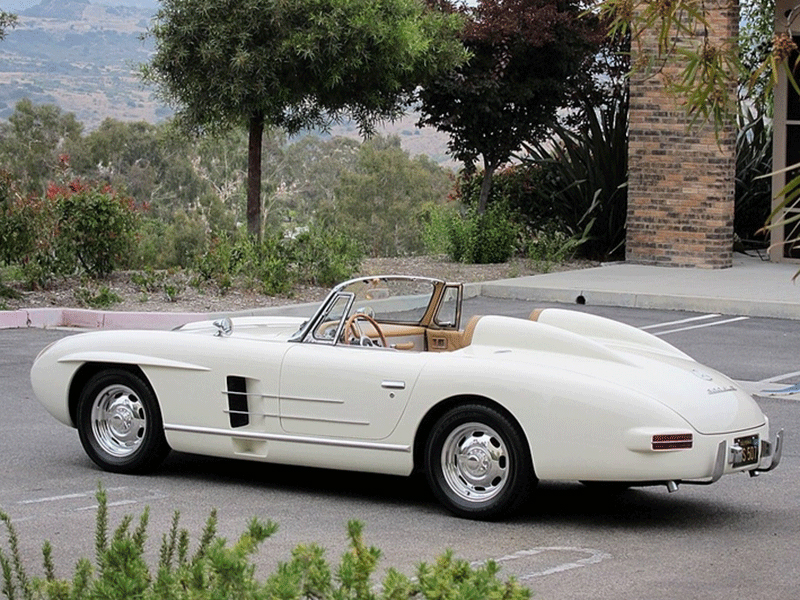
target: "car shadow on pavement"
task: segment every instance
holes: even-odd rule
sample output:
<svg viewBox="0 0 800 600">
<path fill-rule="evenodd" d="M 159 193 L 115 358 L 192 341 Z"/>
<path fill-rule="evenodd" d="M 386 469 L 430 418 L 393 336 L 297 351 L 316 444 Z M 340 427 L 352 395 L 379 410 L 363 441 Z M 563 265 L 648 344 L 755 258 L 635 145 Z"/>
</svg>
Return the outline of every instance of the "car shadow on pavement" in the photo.
<svg viewBox="0 0 800 600">
<path fill-rule="evenodd" d="M 600 489 L 578 483 L 546 483 L 540 484 L 534 492 L 532 502 L 517 515 L 517 520 L 553 524 L 563 523 L 575 525 L 592 524 L 624 529 L 670 528 L 674 530 L 714 528 L 723 524 L 727 526 L 737 511 L 724 501 L 724 495 L 717 500 L 702 493 L 694 486 L 682 486 L 678 492 L 673 494 L 668 493 L 664 486 L 637 487 L 626 489 L 610 490 Z"/>
<path fill-rule="evenodd" d="M 275 492 L 281 491 L 294 494 L 304 493 L 345 498 L 361 498 L 388 503 L 418 503 L 422 506 L 437 506 L 438 504 L 429 491 L 424 476 L 414 474 L 410 478 L 369 473 L 265 463 L 187 454 L 173 451 L 155 474 L 175 478 L 181 478 L 266 489 Z"/>
<path fill-rule="evenodd" d="M 712 528 L 729 523 L 738 510 L 724 502 L 725 496 L 709 497 L 693 486 L 682 486 L 677 494 L 669 494 L 663 486 L 614 490 L 600 489 L 576 483 L 557 483 L 545 482 L 538 485 L 527 505 L 516 514 L 502 520 L 522 524 L 592 524 L 624 529 L 653 528 L 693 529 Z M 385 506 L 413 507 L 423 513 L 451 517 L 450 513 L 437 502 L 429 490 L 424 476 L 417 474 L 407 477 L 261 463 L 193 455 L 173 452 L 155 475 L 173 479 L 194 480 L 203 485 L 232 485 L 291 495 L 303 495 L 340 500 L 356 499 Z"/>
</svg>

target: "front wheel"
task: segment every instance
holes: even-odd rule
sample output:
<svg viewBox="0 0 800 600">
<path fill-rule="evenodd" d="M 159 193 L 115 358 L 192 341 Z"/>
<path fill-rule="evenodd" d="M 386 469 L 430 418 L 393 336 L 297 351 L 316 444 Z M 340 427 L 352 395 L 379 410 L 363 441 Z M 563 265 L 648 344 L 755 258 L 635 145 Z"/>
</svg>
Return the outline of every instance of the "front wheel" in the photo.
<svg viewBox="0 0 800 600">
<path fill-rule="evenodd" d="M 434 426 L 426 444 L 425 461 L 427 479 L 434 494 L 448 509 L 458 516 L 475 519 L 492 519 L 511 512 L 525 501 L 535 480 L 529 452 L 523 437 L 516 425 L 500 412 L 487 406 L 475 404 L 456 408 L 445 413 Z"/>
<path fill-rule="evenodd" d="M 170 450 L 164 435 L 162 419 L 157 401 L 149 386 L 139 377 L 126 370 L 113 368 L 94 375 L 88 382 L 82 391 L 79 399 L 77 428 L 81 442 L 88 456 L 104 470 L 121 473 L 139 473 L 151 470 L 160 464 Z"/>
</svg>

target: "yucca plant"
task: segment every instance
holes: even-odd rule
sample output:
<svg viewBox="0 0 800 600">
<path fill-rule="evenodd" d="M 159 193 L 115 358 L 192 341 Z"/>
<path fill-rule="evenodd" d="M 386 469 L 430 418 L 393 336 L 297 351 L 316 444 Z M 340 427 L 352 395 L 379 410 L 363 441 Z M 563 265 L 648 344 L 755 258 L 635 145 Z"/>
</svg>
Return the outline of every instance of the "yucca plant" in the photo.
<svg viewBox="0 0 800 600">
<path fill-rule="evenodd" d="M 763 234 L 755 235 L 764 225 L 770 213 L 772 194 L 770 177 L 766 177 L 772 172 L 772 144 L 773 132 L 771 122 L 765 116 L 749 107 L 742 107 L 737 119 L 735 197 L 734 231 L 737 237 L 745 242 L 759 238 L 764 241 Z"/>
<path fill-rule="evenodd" d="M 628 126 L 628 91 L 618 97 L 612 97 L 607 104 L 597 109 L 587 108 L 584 125 L 575 131 L 561 125 L 554 127 L 552 139 L 544 143 L 525 145 L 528 164 L 544 169 L 540 193 L 549 198 L 559 221 L 574 237 L 585 240 L 578 251 L 585 256 L 600 259 L 610 259 L 624 254 L 627 205 Z"/>
</svg>

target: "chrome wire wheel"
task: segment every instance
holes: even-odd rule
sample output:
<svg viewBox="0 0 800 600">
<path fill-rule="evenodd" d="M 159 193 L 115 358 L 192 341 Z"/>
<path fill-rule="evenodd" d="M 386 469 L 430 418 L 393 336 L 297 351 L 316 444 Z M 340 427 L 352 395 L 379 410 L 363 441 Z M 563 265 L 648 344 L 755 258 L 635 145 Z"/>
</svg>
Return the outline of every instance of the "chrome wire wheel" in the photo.
<svg viewBox="0 0 800 600">
<path fill-rule="evenodd" d="M 103 389 L 94 399 L 91 411 L 91 423 L 92 433 L 97 443 L 103 451 L 114 457 L 124 458 L 134 454 L 143 442 L 148 427 L 145 407 L 135 391 L 126 385 L 114 384 Z"/>
<path fill-rule="evenodd" d="M 531 457 L 525 437 L 517 422 L 507 413 L 485 404 L 466 403 L 452 406 L 432 426 L 425 443 L 424 456 L 425 474 L 432 492 L 443 505 L 459 517 L 475 519 L 494 519 L 512 513 L 526 502 L 536 481 Z"/>
<path fill-rule="evenodd" d="M 441 464 L 442 474 L 447 485 L 458 498 L 471 503 L 481 503 L 490 500 L 502 492 L 509 479 L 509 454 L 506 441 L 492 428 L 480 422 L 467 422 L 453 429 L 444 441 L 441 453 Z"/>
<path fill-rule="evenodd" d="M 110 366 L 90 377 L 81 390 L 77 405 L 76 424 L 81 443 L 89 457 L 100 467 L 109 471 L 121 473 L 144 473 L 159 465 L 169 452 L 169 446 L 165 436 L 159 403 L 151 387 L 143 376 L 128 369 Z"/>
</svg>

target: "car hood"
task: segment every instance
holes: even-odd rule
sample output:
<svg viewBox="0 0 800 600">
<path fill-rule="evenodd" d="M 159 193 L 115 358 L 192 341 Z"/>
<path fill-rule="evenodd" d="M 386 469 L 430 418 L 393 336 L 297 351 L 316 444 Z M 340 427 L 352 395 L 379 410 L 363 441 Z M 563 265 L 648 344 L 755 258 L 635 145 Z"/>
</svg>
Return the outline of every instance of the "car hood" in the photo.
<svg viewBox="0 0 800 600">
<path fill-rule="evenodd" d="M 245 339 L 253 339 L 281 341 L 287 341 L 305 323 L 306 319 L 301 317 L 256 316 L 230 318 L 230 337 Z M 221 323 L 222 319 L 192 322 L 188 323 L 177 329 L 181 332 L 218 335 L 221 327 L 215 323 Z"/>
<path fill-rule="evenodd" d="M 575 377 L 587 377 L 609 383 L 645 396 L 670 408 L 682 417 L 699 433 L 714 434 L 739 431 L 762 425 L 766 420 L 758 405 L 737 383 L 715 370 L 700 364 L 681 351 L 657 337 L 636 328 L 596 316 L 558 309 L 547 309 L 539 315 L 537 322 L 503 317 L 483 317 L 476 327 L 470 352 L 503 360 L 516 360 L 563 372 L 567 380 L 572 372 Z"/>
</svg>

